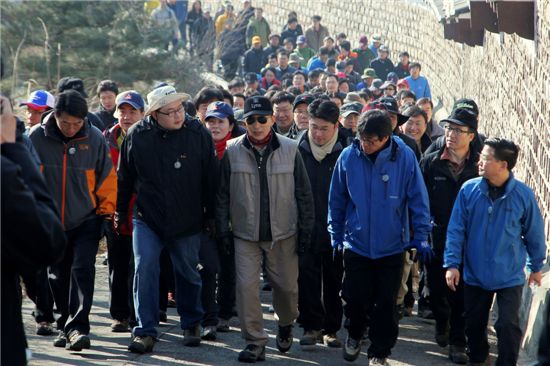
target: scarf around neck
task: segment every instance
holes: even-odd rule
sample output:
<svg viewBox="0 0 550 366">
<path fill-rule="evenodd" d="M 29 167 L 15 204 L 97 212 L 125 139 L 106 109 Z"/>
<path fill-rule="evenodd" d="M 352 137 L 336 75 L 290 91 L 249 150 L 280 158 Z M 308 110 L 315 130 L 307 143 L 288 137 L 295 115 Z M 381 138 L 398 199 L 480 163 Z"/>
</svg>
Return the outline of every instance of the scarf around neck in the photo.
<svg viewBox="0 0 550 366">
<path fill-rule="evenodd" d="M 332 138 L 323 145 L 320 146 L 315 144 L 312 139 L 311 130 L 308 131 L 308 138 L 310 143 L 310 147 L 313 155 L 316 161 L 320 162 L 330 153 L 331 153 L 337 141 L 338 137 L 338 131 L 337 128 Z"/>
<path fill-rule="evenodd" d="M 228 140 L 232 138 L 232 131 L 229 131 L 227 135 L 221 140 L 215 142 L 215 146 L 218 159 L 221 160 L 223 157 L 226 148 L 227 142 Z"/>
</svg>

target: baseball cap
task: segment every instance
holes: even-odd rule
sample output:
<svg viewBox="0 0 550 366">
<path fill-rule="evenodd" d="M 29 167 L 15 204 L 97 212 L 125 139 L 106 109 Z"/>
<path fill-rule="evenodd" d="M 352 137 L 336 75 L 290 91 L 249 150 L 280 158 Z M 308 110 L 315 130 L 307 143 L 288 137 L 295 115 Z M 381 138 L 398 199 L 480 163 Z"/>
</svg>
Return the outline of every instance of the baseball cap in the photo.
<svg viewBox="0 0 550 366">
<path fill-rule="evenodd" d="M 455 102 L 452 109 L 454 110 L 460 108 L 462 108 L 467 109 L 471 111 L 477 116 L 479 115 L 479 110 L 477 105 L 475 101 L 471 99 L 467 98 L 462 98 L 455 101 Z"/>
<path fill-rule="evenodd" d="M 370 91 L 375 91 L 380 90 L 383 84 L 383 81 L 380 79 L 374 79 L 370 87 L 369 88 Z"/>
<path fill-rule="evenodd" d="M 357 102 L 350 102 L 345 104 L 340 108 L 340 114 L 344 117 L 346 117 L 354 113 L 360 115 L 363 108 L 363 106 L 361 103 Z"/>
<path fill-rule="evenodd" d="M 382 39 L 381 35 L 377 34 L 374 34 L 372 37 L 373 42 L 381 42 L 382 40 Z"/>
<path fill-rule="evenodd" d="M 141 95 L 137 91 L 133 90 L 128 90 L 130 91 L 125 91 L 117 95 L 116 100 L 116 108 L 120 107 L 123 104 L 129 104 L 134 108 L 138 110 L 142 110 L 146 107 L 143 99 Z"/>
<path fill-rule="evenodd" d="M 383 90 L 384 90 L 389 87 L 392 86 L 393 86 L 395 90 L 396 86 L 393 82 L 388 80 L 389 81 L 385 81 L 381 86 L 380 89 Z"/>
<path fill-rule="evenodd" d="M 394 72 L 389 72 L 386 79 L 388 81 L 390 81 L 395 84 L 396 84 L 399 79 L 397 74 Z"/>
<path fill-rule="evenodd" d="M 293 112 L 297 107 L 298 105 L 303 104 L 309 105 L 310 104 L 314 101 L 315 98 L 310 94 L 299 94 L 295 99 L 293 105 Z"/>
<path fill-rule="evenodd" d="M 253 36 L 255 37 L 252 37 L 251 43 L 254 45 L 255 44 L 260 44 L 261 42 L 261 37 L 257 36 Z"/>
<path fill-rule="evenodd" d="M 258 81 L 257 75 L 256 74 L 252 72 L 249 72 L 244 75 L 244 81 L 249 84 L 250 84 L 254 83 Z"/>
<path fill-rule="evenodd" d="M 397 116 L 398 121 L 397 125 L 399 126 L 405 123 L 408 119 L 410 118 L 399 113 L 397 102 L 393 97 L 383 97 L 366 105 L 364 110 L 372 110 L 374 109 L 385 110 L 388 112 Z"/>
<path fill-rule="evenodd" d="M 212 117 L 220 119 L 228 118 L 230 116 L 234 115 L 234 111 L 230 105 L 224 102 L 216 101 L 208 105 L 205 117 L 205 120 Z"/>
<path fill-rule="evenodd" d="M 380 52 L 388 52 L 389 54 L 389 48 L 385 45 L 381 45 L 378 50 Z"/>
<path fill-rule="evenodd" d="M 247 118 L 254 115 L 266 115 L 268 116 L 273 114 L 273 110 L 272 105 L 268 98 L 261 96 L 255 96 L 248 98 L 245 102 L 243 119 Z"/>
<path fill-rule="evenodd" d="M 396 85 L 399 86 L 404 86 L 408 88 L 409 88 L 409 84 L 407 80 L 405 79 L 399 79 Z"/>
<path fill-rule="evenodd" d="M 368 39 L 366 35 L 364 35 L 360 37 L 359 42 L 359 43 L 363 45 L 367 45 L 368 43 Z"/>
<path fill-rule="evenodd" d="M 29 96 L 27 101 L 19 104 L 22 106 L 26 106 L 31 108 L 35 110 L 41 110 L 49 108 L 54 108 L 55 104 L 55 99 L 52 94 L 44 90 L 37 90 L 32 92 Z"/>
<path fill-rule="evenodd" d="M 371 78 L 377 78 L 377 76 L 375 70 L 371 68 L 365 68 L 362 77 L 362 79 Z"/>
<path fill-rule="evenodd" d="M 146 115 L 149 115 L 152 111 L 156 111 L 166 105 L 176 101 L 180 101 L 183 102 L 191 99 L 190 95 L 183 93 L 177 93 L 175 87 L 167 85 L 153 90 L 147 95 L 148 108 L 145 112 Z"/>
<path fill-rule="evenodd" d="M 68 77 L 64 77 L 59 80 L 57 85 L 58 93 L 61 93 L 67 90 L 73 89 L 80 93 L 84 98 L 85 98 L 89 97 L 84 88 L 84 84 L 82 80 L 82 79 L 70 76 Z"/>
<path fill-rule="evenodd" d="M 306 39 L 305 36 L 301 35 L 302 36 L 298 36 L 297 39 L 296 43 L 299 44 L 304 44 L 306 43 Z"/>
<path fill-rule="evenodd" d="M 291 53 L 289 56 L 289 63 L 300 63 L 304 60 L 299 54 L 295 53 Z"/>
<path fill-rule="evenodd" d="M 446 122 L 456 124 L 456 125 L 467 126 L 473 130 L 477 130 L 478 126 L 477 116 L 473 110 L 465 108 L 457 108 L 452 111 L 450 116 L 445 119 L 441 120 L 442 123 Z"/>
</svg>

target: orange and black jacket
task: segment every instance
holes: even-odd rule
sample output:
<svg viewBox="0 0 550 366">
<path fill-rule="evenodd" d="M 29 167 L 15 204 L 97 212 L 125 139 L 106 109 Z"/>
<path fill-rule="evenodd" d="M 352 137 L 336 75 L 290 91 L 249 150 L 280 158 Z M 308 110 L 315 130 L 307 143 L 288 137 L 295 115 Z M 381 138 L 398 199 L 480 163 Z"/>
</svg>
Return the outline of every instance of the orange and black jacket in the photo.
<svg viewBox="0 0 550 366">
<path fill-rule="evenodd" d="M 48 187 L 54 200 L 58 206 L 64 230 L 71 230 L 97 215 L 114 215 L 116 204 L 117 180 L 107 144 L 99 129 L 86 122 L 78 133 L 71 139 L 64 138 L 57 126 L 53 113 L 50 113 L 41 125 L 37 125 L 30 131 L 30 138 L 37 151 L 42 163 L 41 168 Z"/>
</svg>

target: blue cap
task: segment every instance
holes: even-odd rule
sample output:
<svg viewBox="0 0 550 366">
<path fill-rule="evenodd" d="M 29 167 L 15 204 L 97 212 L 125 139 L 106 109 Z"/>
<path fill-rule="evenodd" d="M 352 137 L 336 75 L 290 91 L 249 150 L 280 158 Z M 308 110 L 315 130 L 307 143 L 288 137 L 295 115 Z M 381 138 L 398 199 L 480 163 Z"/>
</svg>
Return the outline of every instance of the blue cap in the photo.
<svg viewBox="0 0 550 366">
<path fill-rule="evenodd" d="M 129 90 L 121 93 L 117 95 L 116 100 L 116 108 L 123 104 L 129 104 L 134 108 L 140 110 L 144 110 L 145 106 L 144 101 L 142 97 L 137 91 L 133 90 Z"/>
<path fill-rule="evenodd" d="M 52 94 L 44 90 L 36 90 L 30 94 L 28 99 L 26 102 L 20 103 L 20 106 L 27 106 L 33 109 L 37 110 L 41 110 L 49 108 L 54 108 L 55 104 L 55 99 Z"/>
<path fill-rule="evenodd" d="M 234 113 L 232 107 L 228 104 L 224 102 L 217 101 L 212 103 L 208 105 L 205 117 L 205 120 L 212 117 L 220 119 L 228 118 L 230 116 L 234 115 Z"/>
</svg>

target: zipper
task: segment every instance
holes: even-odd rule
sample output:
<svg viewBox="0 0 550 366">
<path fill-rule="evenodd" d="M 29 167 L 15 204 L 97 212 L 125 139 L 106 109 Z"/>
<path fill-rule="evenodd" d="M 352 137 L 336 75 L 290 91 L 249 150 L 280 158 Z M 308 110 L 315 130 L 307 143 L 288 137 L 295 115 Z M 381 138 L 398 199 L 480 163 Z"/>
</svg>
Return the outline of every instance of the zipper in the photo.
<svg viewBox="0 0 550 366">
<path fill-rule="evenodd" d="M 65 225 L 64 218 L 65 214 L 66 188 L 66 176 L 67 158 L 68 144 L 65 144 L 64 148 L 63 157 L 62 178 L 62 194 L 61 215 L 61 219 L 63 227 Z"/>
</svg>

